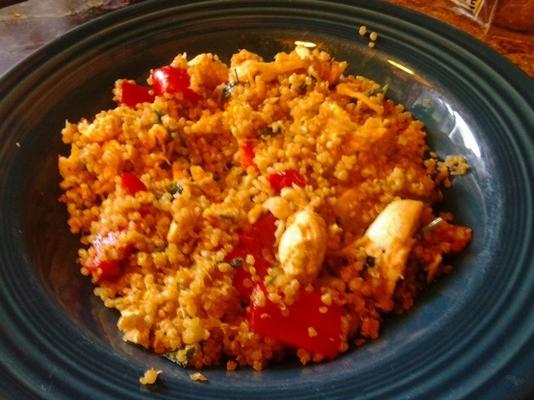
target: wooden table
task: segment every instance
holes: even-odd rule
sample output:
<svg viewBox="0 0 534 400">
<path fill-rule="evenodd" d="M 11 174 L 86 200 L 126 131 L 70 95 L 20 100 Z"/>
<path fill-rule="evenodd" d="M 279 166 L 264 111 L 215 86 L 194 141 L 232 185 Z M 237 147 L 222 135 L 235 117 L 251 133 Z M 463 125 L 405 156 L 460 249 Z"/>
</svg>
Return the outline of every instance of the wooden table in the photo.
<svg viewBox="0 0 534 400">
<path fill-rule="evenodd" d="M 480 26 L 467 18 L 459 15 L 452 11 L 450 6 L 451 2 L 447 0 L 388 0 L 392 3 L 403 6 L 445 22 L 470 34 L 479 40 L 485 43 L 507 58 L 513 63 L 520 67 L 524 72 L 532 78 L 534 78 L 534 34 L 516 32 L 493 25 L 487 34 L 484 33 Z"/>
</svg>

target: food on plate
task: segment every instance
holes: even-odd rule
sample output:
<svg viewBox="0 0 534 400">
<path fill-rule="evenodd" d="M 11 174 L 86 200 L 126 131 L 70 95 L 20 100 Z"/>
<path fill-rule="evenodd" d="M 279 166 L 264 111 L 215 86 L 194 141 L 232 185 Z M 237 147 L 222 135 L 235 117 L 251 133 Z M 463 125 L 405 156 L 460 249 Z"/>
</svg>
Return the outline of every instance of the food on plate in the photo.
<svg viewBox="0 0 534 400">
<path fill-rule="evenodd" d="M 191 380 L 197 382 L 207 382 L 208 380 L 208 379 L 205 375 L 200 372 L 196 372 L 192 374 L 191 373 L 190 378 Z"/>
<path fill-rule="evenodd" d="M 159 375 L 163 371 L 159 370 L 156 370 L 152 368 L 150 368 L 144 372 L 144 375 L 139 379 L 139 383 L 143 384 L 144 385 L 151 385 L 155 383 Z"/>
<path fill-rule="evenodd" d="M 58 157 L 63 201 L 68 209 L 70 230 L 81 237 L 80 261 L 82 274 L 89 276 L 105 306 L 119 311 L 118 327 L 124 339 L 163 355 L 180 365 L 196 368 L 224 364 L 229 371 L 247 365 L 259 371 L 270 363 L 297 356 L 302 364 L 332 359 L 351 348 L 378 337 L 384 315 L 408 311 L 420 291 L 450 268 L 446 257 L 464 250 L 472 235 L 470 228 L 454 224 L 452 214 L 433 211 L 442 198 L 441 187 L 450 185 L 451 176 L 468 172 L 464 158 L 455 156 L 442 161 L 428 147 L 422 123 L 385 96 L 386 89 L 372 80 L 346 73 L 347 63 L 335 60 L 326 52 L 298 45 L 292 52 L 277 54 L 271 62 L 243 49 L 232 56 L 229 66 L 209 52 L 190 59 L 181 53 L 168 65 L 151 70 L 145 84 L 125 79 L 116 81 L 114 96 L 117 106 L 74 124 L 68 122 L 62 132 L 63 141 L 70 146 L 70 154 Z"/>
</svg>

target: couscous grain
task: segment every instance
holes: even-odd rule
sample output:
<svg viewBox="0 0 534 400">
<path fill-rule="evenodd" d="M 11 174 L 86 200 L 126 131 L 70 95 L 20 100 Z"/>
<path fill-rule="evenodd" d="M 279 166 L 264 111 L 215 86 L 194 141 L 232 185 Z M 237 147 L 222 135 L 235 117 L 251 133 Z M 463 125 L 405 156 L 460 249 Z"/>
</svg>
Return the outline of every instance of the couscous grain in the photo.
<svg viewBox="0 0 534 400">
<path fill-rule="evenodd" d="M 155 383 L 159 375 L 163 371 L 152 369 L 154 368 L 149 368 L 151 369 L 146 370 L 144 374 L 139 380 L 140 383 L 144 385 L 150 385 Z"/>
</svg>

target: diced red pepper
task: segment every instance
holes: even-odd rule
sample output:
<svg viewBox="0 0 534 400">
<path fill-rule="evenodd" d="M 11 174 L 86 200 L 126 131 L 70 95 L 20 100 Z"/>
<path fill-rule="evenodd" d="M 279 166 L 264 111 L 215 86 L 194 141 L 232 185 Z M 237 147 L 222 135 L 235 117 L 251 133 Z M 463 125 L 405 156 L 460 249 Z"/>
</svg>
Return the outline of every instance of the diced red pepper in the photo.
<svg viewBox="0 0 534 400">
<path fill-rule="evenodd" d="M 276 224 L 275 226 L 276 219 L 270 212 L 261 217 L 245 232 L 240 237 L 240 242 L 245 244 L 249 248 L 256 250 L 256 252 L 261 252 L 262 249 L 267 249 L 272 250 L 275 242 L 275 238 Z"/>
<path fill-rule="evenodd" d="M 236 271 L 234 275 L 233 284 L 238 291 L 245 302 L 248 302 L 252 293 L 253 285 L 250 274 L 247 269 L 247 265 L 245 260 L 247 255 L 250 254 L 254 256 L 254 267 L 259 278 L 263 279 L 267 273 L 267 269 L 272 265 L 263 257 L 262 252 L 257 249 L 247 249 L 243 247 L 236 247 L 233 251 L 228 254 L 226 258 L 227 263 L 233 260 L 239 259 L 243 260 L 241 265 L 236 266 Z M 249 279 L 250 283 L 247 287 L 246 281 Z"/>
<path fill-rule="evenodd" d="M 294 184 L 301 187 L 305 186 L 306 182 L 305 178 L 296 170 L 292 169 L 288 169 L 283 171 L 274 173 L 269 175 L 268 178 L 270 185 L 278 194 L 283 188 L 291 186 Z"/>
<path fill-rule="evenodd" d="M 98 263 L 97 267 L 101 269 L 101 273 L 99 277 L 99 281 L 104 280 L 114 280 L 118 278 L 122 273 L 122 269 L 119 260 L 111 260 L 109 261 L 104 261 Z"/>
<path fill-rule="evenodd" d="M 124 189 L 132 196 L 141 191 L 146 191 L 147 189 L 145 185 L 135 174 L 127 172 L 121 173 L 121 184 Z"/>
<path fill-rule="evenodd" d="M 161 95 L 165 93 L 173 93 L 180 92 L 189 87 L 190 83 L 190 77 L 185 69 L 172 67 L 173 66 L 164 66 L 154 70 L 152 74 L 152 86 L 156 95 Z"/>
<path fill-rule="evenodd" d="M 185 99 L 190 101 L 193 103 L 197 102 L 203 98 L 201 95 L 195 92 L 191 89 L 190 88 L 186 88 L 183 92 L 184 97 Z"/>
<path fill-rule="evenodd" d="M 97 279 L 98 281 L 107 280 L 116 280 L 122 273 L 122 261 L 128 256 L 131 251 L 131 246 L 127 246 L 117 249 L 119 255 L 119 259 L 106 260 L 102 261 L 106 248 L 118 245 L 119 233 L 115 232 L 111 232 L 103 237 L 99 236 L 94 240 L 92 245 L 95 252 L 94 258 L 88 261 L 85 266 Z"/>
<path fill-rule="evenodd" d="M 257 171 L 258 169 L 254 161 L 255 154 L 254 149 L 253 143 L 250 141 L 245 141 L 241 146 L 240 148 L 241 162 L 242 167 L 246 170 L 249 166 L 253 166 Z"/>
<path fill-rule="evenodd" d="M 265 276 L 268 268 L 271 267 L 271 263 L 265 259 L 263 252 L 268 251 L 272 254 L 274 250 L 275 236 L 275 232 L 276 228 L 275 224 L 276 218 L 270 213 L 263 216 L 254 224 L 245 231 L 240 234 L 240 239 L 234 250 L 226 256 L 226 261 L 229 262 L 238 258 L 243 260 L 242 265 L 237 265 L 233 283 L 245 301 L 249 301 L 253 288 L 251 285 L 247 286 L 244 281 L 251 279 L 251 275 L 246 268 L 246 264 L 245 260 L 247 255 L 250 254 L 254 256 L 254 267 L 258 275 L 262 280 Z"/>
<path fill-rule="evenodd" d="M 150 93 L 150 89 L 128 81 L 124 80 L 120 82 L 120 94 L 121 92 L 119 103 L 126 105 L 133 108 L 138 104 L 146 102 L 150 103 L 154 101 L 154 95 Z"/>
<path fill-rule="evenodd" d="M 152 86 L 156 95 L 160 96 L 166 93 L 182 93 L 185 99 L 194 102 L 202 99 L 202 96 L 190 89 L 190 83 L 191 79 L 186 69 L 182 68 L 178 68 L 168 65 L 170 66 L 165 66 L 155 69 L 152 74 Z"/>
<path fill-rule="evenodd" d="M 287 306 L 289 313 L 285 316 L 277 304 L 273 303 L 266 298 L 264 305 L 252 304 L 249 309 L 249 318 L 251 330 L 263 336 L 282 341 L 292 346 L 306 350 L 312 353 L 319 353 L 326 357 L 333 358 L 338 354 L 342 338 L 342 328 L 341 323 L 342 307 L 334 304 L 327 306 L 321 302 L 321 292 L 317 291 L 308 292 L 301 289 L 298 299 L 291 305 Z M 258 284 L 253 290 L 263 290 Z"/>
</svg>

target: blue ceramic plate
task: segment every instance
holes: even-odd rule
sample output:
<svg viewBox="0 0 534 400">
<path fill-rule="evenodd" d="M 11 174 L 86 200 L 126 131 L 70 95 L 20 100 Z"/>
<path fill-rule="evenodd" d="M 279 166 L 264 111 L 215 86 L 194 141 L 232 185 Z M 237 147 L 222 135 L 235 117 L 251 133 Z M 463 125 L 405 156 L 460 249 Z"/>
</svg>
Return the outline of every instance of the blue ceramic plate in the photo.
<svg viewBox="0 0 534 400">
<path fill-rule="evenodd" d="M 164 399 L 264 399 L 281 398 L 304 399 L 491 399 L 524 398 L 533 393 L 534 379 L 533 246 L 534 118 L 534 83 L 496 53 L 462 33 L 436 21 L 380 1 L 325 2 L 324 1 L 205 1 L 188 4 L 148 1 L 100 18 L 71 32 L 22 62 L 0 81 L 0 324 L 0 397 L 12 399 L 137 399 L 149 397 Z M 269 57 L 278 51 L 291 49 L 294 40 L 312 41 L 338 58 L 350 60 L 350 72 L 361 74 L 381 82 L 391 82 L 390 96 L 404 104 L 427 125 L 431 142 L 440 154 L 464 154 L 471 166 L 470 174 L 456 180 L 453 189 L 448 192 L 446 208 L 454 210 L 459 221 L 474 228 L 474 242 L 454 263 L 456 271 L 426 292 L 410 314 L 388 320 L 381 338 L 330 363 L 303 367 L 291 363 L 258 373 L 246 369 L 228 374 L 223 368 L 204 371 L 210 381 L 204 385 L 190 381 L 187 371 L 121 340 L 115 326 L 117 315 L 92 296 L 90 283 L 79 275 L 75 259 L 77 239 L 68 233 L 65 209 L 58 202 L 57 154 L 66 152 L 59 135 L 65 119 L 76 120 L 112 105 L 111 87 L 118 77 L 141 78 L 152 67 L 166 64 L 179 52 L 197 53 L 211 51 L 226 57 L 243 47 Z M 148 366 L 163 370 L 159 383 L 152 388 L 142 387 L 137 380 Z M 370 49 L 357 32 L 361 24 L 380 33 L 376 49 Z"/>
</svg>

